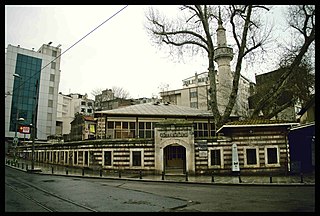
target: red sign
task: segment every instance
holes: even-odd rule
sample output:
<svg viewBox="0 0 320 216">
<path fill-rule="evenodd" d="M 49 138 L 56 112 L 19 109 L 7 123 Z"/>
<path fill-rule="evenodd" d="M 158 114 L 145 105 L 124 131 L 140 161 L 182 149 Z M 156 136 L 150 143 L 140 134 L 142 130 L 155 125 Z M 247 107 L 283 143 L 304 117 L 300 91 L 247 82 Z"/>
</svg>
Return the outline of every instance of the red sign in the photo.
<svg viewBox="0 0 320 216">
<path fill-rule="evenodd" d="M 30 127 L 28 126 L 20 126 L 19 128 L 19 132 L 22 133 L 26 134 L 30 134 Z"/>
</svg>

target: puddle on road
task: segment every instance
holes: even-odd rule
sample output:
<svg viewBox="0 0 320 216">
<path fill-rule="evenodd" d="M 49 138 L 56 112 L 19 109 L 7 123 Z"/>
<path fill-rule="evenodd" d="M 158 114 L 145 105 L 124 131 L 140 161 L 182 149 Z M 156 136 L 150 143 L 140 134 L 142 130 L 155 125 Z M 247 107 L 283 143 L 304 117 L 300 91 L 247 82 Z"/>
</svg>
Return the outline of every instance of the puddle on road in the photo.
<svg viewBox="0 0 320 216">
<path fill-rule="evenodd" d="M 43 182 L 55 182 L 55 180 L 43 180 Z"/>
</svg>

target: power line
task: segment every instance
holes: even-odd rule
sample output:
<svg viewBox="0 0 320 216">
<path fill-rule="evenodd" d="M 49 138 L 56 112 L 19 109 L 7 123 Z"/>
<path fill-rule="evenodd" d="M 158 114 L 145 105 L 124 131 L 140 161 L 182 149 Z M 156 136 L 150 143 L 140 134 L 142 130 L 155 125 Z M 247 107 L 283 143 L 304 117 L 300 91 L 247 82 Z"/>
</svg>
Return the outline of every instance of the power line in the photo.
<svg viewBox="0 0 320 216">
<path fill-rule="evenodd" d="M 17 87 L 11 91 L 13 93 L 7 92 L 5 96 L 10 95 L 12 95 L 15 90 L 21 87 L 20 86 L 24 85 L 25 82 L 29 80 L 33 77 L 35 76 L 45 68 L 68 51 L 77 44 L 85 38 L 96 30 L 104 24 L 114 17 L 126 8 L 129 5 L 126 5 L 115 13 L 92 30 L 76 42 L 63 52 L 51 61 L 46 65 L 39 70 L 41 71 L 37 71 L 37 73 L 36 73 L 28 78 L 28 79 L 22 81 L 22 84 L 21 84 Z"/>
</svg>

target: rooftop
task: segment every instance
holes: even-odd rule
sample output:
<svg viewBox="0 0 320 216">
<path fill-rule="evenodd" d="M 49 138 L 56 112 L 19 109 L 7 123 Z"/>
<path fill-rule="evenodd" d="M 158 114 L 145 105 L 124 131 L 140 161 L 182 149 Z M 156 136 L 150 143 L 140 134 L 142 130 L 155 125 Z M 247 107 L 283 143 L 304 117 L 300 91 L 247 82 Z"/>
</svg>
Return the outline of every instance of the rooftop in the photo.
<svg viewBox="0 0 320 216">
<path fill-rule="evenodd" d="M 299 125 L 299 123 L 286 121 L 284 120 L 277 120 L 259 119 L 249 119 L 251 120 L 237 121 L 229 122 L 217 130 L 217 133 L 220 132 L 226 128 L 235 128 L 254 127 L 269 127 L 274 126 L 272 127 L 281 126 L 286 126 L 290 127 L 294 126 Z"/>
<path fill-rule="evenodd" d="M 287 123 L 291 123 L 293 122 L 282 120 L 277 120 L 261 119 L 247 119 L 249 120 L 235 121 L 226 123 L 226 125 L 249 125 L 266 124 L 272 124 Z"/>
<path fill-rule="evenodd" d="M 117 115 L 136 116 L 170 116 L 185 117 L 189 116 L 194 117 L 209 117 L 213 115 L 208 111 L 187 107 L 183 106 L 173 105 L 169 103 L 152 102 L 150 103 L 138 104 L 111 110 L 97 111 L 95 113 L 99 113 L 109 115 L 113 115 L 113 116 Z"/>
</svg>

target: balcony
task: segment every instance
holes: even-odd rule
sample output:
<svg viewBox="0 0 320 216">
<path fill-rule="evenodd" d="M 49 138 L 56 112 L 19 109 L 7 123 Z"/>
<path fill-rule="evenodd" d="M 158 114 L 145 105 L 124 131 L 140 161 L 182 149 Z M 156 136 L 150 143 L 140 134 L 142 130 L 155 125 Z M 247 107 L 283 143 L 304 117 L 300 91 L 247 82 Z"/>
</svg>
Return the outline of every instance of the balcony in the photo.
<svg viewBox="0 0 320 216">
<path fill-rule="evenodd" d="M 233 58 L 233 49 L 230 47 L 219 47 L 215 49 L 214 52 L 214 59 L 215 61 L 219 58 L 225 57 L 230 58 L 230 62 Z"/>
</svg>

